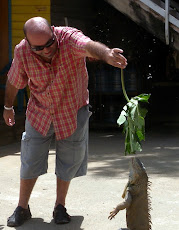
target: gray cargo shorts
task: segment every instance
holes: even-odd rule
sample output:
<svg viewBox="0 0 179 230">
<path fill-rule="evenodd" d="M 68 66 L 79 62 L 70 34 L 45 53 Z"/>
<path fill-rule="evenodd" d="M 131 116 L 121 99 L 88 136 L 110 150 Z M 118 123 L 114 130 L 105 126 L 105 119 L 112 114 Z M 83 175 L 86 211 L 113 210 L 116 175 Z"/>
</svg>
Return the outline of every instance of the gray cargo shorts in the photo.
<svg viewBox="0 0 179 230">
<path fill-rule="evenodd" d="M 62 140 L 56 141 L 56 165 L 55 172 L 57 176 L 61 179 L 65 181 L 69 181 L 75 177 L 86 175 L 87 170 L 88 148 L 88 130 L 89 118 L 91 114 L 89 110 L 89 104 L 79 109 L 77 117 L 77 128 L 73 134 L 67 138 Z M 22 135 L 21 146 L 21 168 L 20 175 L 21 179 L 32 179 L 44 174 L 47 173 L 48 165 L 48 157 L 50 145 L 54 135 L 54 129 L 52 124 L 46 136 L 43 136 L 33 128 L 26 118 L 25 131 Z"/>
</svg>

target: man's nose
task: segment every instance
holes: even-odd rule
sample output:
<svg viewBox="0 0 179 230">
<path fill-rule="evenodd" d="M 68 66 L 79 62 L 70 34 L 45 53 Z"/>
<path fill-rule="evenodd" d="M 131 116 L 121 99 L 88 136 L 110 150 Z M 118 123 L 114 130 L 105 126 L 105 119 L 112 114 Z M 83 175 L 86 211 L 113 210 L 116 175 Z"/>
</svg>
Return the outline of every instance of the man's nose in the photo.
<svg viewBox="0 0 179 230">
<path fill-rule="evenodd" d="M 48 52 L 50 47 L 44 47 L 44 52 L 47 53 Z"/>
</svg>

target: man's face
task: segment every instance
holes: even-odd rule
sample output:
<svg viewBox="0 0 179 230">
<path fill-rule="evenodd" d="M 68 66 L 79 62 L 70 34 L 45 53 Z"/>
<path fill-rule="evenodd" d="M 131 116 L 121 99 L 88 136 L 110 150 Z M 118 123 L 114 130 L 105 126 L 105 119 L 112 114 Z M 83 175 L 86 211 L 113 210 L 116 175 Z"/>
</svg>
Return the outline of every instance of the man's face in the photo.
<svg viewBox="0 0 179 230">
<path fill-rule="evenodd" d="M 27 39 L 31 48 L 32 51 L 43 58 L 51 60 L 52 58 L 56 52 L 57 48 L 57 42 L 56 37 L 50 29 L 48 29 L 50 30 L 43 33 L 32 34 L 28 34 Z"/>
</svg>

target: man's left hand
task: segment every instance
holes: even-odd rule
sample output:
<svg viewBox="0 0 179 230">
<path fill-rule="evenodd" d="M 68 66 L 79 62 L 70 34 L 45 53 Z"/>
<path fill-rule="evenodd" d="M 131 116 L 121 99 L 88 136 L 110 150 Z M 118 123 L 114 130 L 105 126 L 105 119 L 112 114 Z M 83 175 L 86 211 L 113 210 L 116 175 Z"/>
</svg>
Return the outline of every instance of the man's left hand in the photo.
<svg viewBox="0 0 179 230">
<path fill-rule="evenodd" d="M 127 59 L 122 55 L 123 51 L 123 50 L 118 48 L 114 48 L 112 49 L 107 49 L 106 58 L 106 62 L 111 65 L 115 67 L 121 68 L 122 69 L 126 68 L 127 64 Z"/>
</svg>

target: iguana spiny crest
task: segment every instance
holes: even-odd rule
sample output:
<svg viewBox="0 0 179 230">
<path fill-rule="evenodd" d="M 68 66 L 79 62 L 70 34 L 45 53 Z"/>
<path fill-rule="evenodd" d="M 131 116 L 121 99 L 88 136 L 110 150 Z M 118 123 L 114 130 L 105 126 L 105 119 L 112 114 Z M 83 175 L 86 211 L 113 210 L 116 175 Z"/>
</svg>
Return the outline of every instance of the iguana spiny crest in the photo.
<svg viewBox="0 0 179 230">
<path fill-rule="evenodd" d="M 125 198 L 125 201 L 121 203 L 111 212 L 110 213 L 109 219 L 111 219 L 121 210 L 126 209 L 126 217 L 127 227 L 131 230 L 150 230 L 151 228 L 151 218 L 150 213 L 151 205 L 150 198 L 148 193 L 150 185 L 146 171 L 146 170 L 143 164 L 138 158 L 134 157 L 130 159 L 130 166 L 129 179 L 127 184 L 124 190 L 122 197 Z"/>
</svg>

